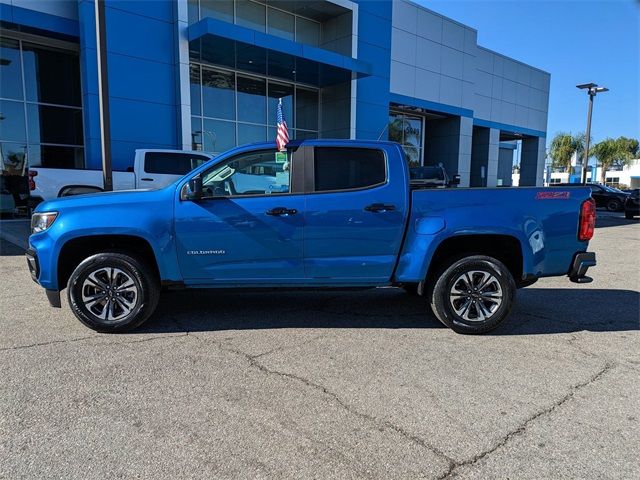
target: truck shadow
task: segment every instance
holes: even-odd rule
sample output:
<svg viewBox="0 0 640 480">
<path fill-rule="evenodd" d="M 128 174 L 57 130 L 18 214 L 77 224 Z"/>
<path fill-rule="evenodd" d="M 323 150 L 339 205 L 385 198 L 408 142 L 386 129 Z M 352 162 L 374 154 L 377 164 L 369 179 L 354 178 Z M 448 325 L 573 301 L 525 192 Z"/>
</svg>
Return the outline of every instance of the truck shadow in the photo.
<svg viewBox="0 0 640 480">
<path fill-rule="evenodd" d="M 397 288 L 385 288 L 376 290 L 331 292 L 327 291 L 281 291 L 251 292 L 216 290 L 193 290 L 169 292 L 162 296 L 156 313 L 136 333 L 154 333 L 297 328 L 339 328 L 417 329 L 444 328 L 432 314 L 424 298 L 412 296 Z M 515 305 L 509 318 L 489 335 L 523 335 L 566 333 L 584 330 L 598 332 L 639 330 L 640 292 L 627 290 L 589 289 L 554 289 L 528 288 L 519 291 Z"/>
</svg>

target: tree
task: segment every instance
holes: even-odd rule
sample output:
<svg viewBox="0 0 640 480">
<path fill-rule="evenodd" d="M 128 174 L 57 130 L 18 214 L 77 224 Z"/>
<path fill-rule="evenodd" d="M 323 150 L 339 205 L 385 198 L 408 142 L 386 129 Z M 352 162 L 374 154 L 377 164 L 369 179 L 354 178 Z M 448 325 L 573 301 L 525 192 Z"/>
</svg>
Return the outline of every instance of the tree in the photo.
<svg viewBox="0 0 640 480">
<path fill-rule="evenodd" d="M 639 149 L 639 140 L 622 137 L 616 139 L 608 138 L 596 144 L 590 152 L 597 160 L 601 168 L 601 183 L 605 183 L 606 175 L 606 171 L 613 166 L 617 166 L 621 167 L 626 165 L 634 158 L 638 155 Z"/>
<path fill-rule="evenodd" d="M 572 173 L 571 162 L 573 155 L 576 154 L 578 159 L 582 157 L 585 146 L 585 134 L 578 134 L 574 135 L 570 133 L 560 132 L 555 135 L 550 145 L 549 154 L 552 160 L 552 166 L 555 168 L 565 168 L 570 174 Z"/>
</svg>

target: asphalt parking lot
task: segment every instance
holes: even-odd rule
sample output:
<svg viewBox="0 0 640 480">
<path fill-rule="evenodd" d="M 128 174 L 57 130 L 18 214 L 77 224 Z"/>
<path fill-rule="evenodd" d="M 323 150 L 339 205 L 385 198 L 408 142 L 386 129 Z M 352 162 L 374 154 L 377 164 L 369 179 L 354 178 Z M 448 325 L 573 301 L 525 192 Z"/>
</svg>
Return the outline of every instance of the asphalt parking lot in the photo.
<svg viewBox="0 0 640 480">
<path fill-rule="evenodd" d="M 139 332 L 106 336 L 84 328 L 67 308 L 50 309 L 43 291 L 30 279 L 20 247 L 3 240 L 0 277 L 0 478 L 431 478 L 639 478 L 640 412 L 640 255 L 640 225 L 617 214 L 600 213 L 599 227 L 590 247 L 599 255 L 593 284 L 575 286 L 565 278 L 544 279 L 520 292 L 511 318 L 490 335 L 460 336 L 439 325 L 422 300 L 395 289 L 348 292 L 289 293 L 175 292 L 164 295 L 156 314 Z"/>
</svg>

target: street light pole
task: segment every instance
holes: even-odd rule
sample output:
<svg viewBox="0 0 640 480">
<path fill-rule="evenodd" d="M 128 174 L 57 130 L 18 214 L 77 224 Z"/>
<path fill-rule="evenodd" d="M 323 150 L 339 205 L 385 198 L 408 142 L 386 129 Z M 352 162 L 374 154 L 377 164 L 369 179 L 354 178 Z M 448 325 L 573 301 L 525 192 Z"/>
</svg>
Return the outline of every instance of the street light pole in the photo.
<svg viewBox="0 0 640 480">
<path fill-rule="evenodd" d="M 582 165 L 581 183 L 585 184 L 586 182 L 589 154 L 592 113 L 593 107 L 593 100 L 597 93 L 609 91 L 609 89 L 605 87 L 600 87 L 594 83 L 590 83 L 584 84 L 577 85 L 577 88 L 587 90 L 589 97 L 589 104 L 587 121 L 585 145 L 585 150 Z M 592 181 L 594 176 L 592 175 Z"/>
</svg>

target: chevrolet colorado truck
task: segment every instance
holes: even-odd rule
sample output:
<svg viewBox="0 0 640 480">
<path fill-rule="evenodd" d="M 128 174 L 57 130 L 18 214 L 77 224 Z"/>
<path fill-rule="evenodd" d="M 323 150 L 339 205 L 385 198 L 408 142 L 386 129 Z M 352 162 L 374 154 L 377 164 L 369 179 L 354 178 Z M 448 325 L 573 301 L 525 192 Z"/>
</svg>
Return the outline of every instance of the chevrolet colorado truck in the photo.
<svg viewBox="0 0 640 480">
<path fill-rule="evenodd" d="M 423 296 L 440 322 L 460 333 L 484 333 L 498 326 L 507 316 L 515 300 L 516 289 L 531 284 L 541 277 L 564 276 L 577 283 L 590 282 L 586 269 L 595 265 L 595 254 L 586 251 L 595 227 L 595 206 L 588 188 L 487 188 L 423 189 L 411 187 L 406 157 L 397 143 L 347 140 L 306 140 L 290 143 L 286 152 L 277 152 L 273 143 L 253 144 L 232 149 L 203 164 L 173 184 L 158 190 L 101 193 L 54 199 L 40 204 L 33 216 L 27 260 L 33 279 L 45 288 L 51 306 L 61 307 L 60 291 L 66 288 L 69 306 L 82 324 L 101 332 L 120 332 L 137 327 L 153 314 L 163 288 L 368 288 L 396 286 Z"/>
</svg>

